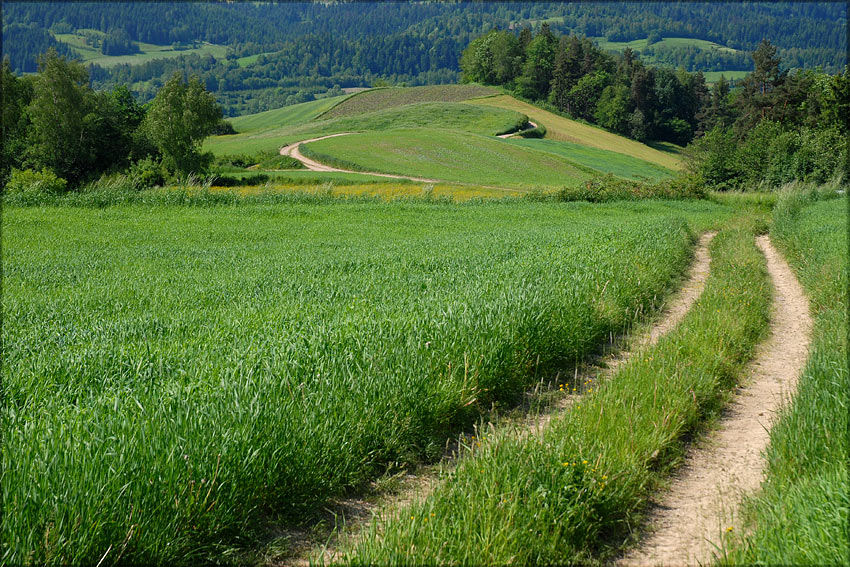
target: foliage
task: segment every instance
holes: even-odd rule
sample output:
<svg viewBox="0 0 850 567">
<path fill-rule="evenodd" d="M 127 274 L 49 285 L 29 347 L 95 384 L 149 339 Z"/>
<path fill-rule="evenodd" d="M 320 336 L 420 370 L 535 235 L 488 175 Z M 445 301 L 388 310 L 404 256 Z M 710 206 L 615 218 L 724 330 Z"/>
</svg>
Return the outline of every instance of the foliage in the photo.
<svg viewBox="0 0 850 567">
<path fill-rule="evenodd" d="M 8 195 L 13 197 L 18 196 L 25 199 L 35 197 L 60 194 L 66 191 L 67 186 L 67 182 L 48 169 L 43 169 L 40 171 L 12 169 L 10 178 L 3 190 L 4 195 Z"/>
<path fill-rule="evenodd" d="M 205 88 L 196 77 L 192 77 L 188 82 L 184 82 L 181 76 L 175 74 L 160 90 L 148 109 L 145 119 L 145 127 L 146 131 L 162 153 L 167 167 L 179 173 L 187 173 L 204 170 L 211 158 L 201 154 L 199 148 L 203 139 L 213 132 L 221 119 L 221 110 L 214 98 Z"/>
<path fill-rule="evenodd" d="M 581 184 L 562 188 L 553 195 L 556 201 L 574 201 L 605 202 L 656 198 L 665 199 L 701 199 L 706 197 L 702 179 L 692 176 L 683 176 L 650 183 L 618 178 L 609 173 L 603 176 L 597 176 Z"/>
</svg>

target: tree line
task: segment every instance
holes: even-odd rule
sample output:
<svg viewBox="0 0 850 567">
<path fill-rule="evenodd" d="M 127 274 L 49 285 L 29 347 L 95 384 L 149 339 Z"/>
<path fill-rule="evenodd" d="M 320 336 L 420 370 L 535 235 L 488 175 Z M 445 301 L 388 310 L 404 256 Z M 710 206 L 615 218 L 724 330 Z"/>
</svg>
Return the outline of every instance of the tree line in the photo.
<svg viewBox="0 0 850 567">
<path fill-rule="evenodd" d="M 204 170 L 212 157 L 199 152 L 202 140 L 218 128 L 222 121 L 221 110 L 215 99 L 195 77 L 187 81 L 179 74 L 175 74 L 162 86 L 149 104 L 141 106 L 126 86 L 120 85 L 110 91 L 95 91 L 90 87 L 88 73 L 82 65 L 50 50 L 39 59 L 39 74 L 17 77 L 12 71 L 8 59 L 4 59 L 0 76 L 2 92 L 2 154 L 0 158 L 0 183 L 17 188 L 16 175 L 22 177 L 22 189 L 37 182 L 59 191 L 80 186 L 105 174 L 123 171 L 129 173 L 136 183 L 147 186 L 162 182 L 168 177 Z"/>
<path fill-rule="evenodd" d="M 702 73 L 692 74 L 667 68 L 653 68 L 645 66 L 628 47 L 621 55 L 612 55 L 602 51 L 586 38 L 575 36 L 556 36 L 545 23 L 535 36 L 528 27 L 518 33 L 494 30 L 470 43 L 461 58 L 462 81 L 504 86 L 520 97 L 537 102 L 543 102 L 572 117 L 585 120 L 640 141 L 667 141 L 683 145 L 711 127 L 717 118 L 703 111 L 710 94 Z"/>
<path fill-rule="evenodd" d="M 461 57 L 462 80 L 502 86 L 517 96 L 643 142 L 664 141 L 684 145 L 692 143 L 688 159 L 692 170 L 705 183 L 718 188 L 751 186 L 763 182 L 775 186 L 796 179 L 822 182 L 842 171 L 847 159 L 850 112 L 850 82 L 846 71 L 832 75 L 814 70 L 784 70 L 776 45 L 764 39 L 751 54 L 753 69 L 734 90 L 723 77 L 709 89 L 701 72 L 647 67 L 628 49 L 616 56 L 603 52 L 585 37 L 555 35 L 545 23 L 535 36 L 527 27 L 518 32 L 494 30 L 472 41 Z"/>
</svg>

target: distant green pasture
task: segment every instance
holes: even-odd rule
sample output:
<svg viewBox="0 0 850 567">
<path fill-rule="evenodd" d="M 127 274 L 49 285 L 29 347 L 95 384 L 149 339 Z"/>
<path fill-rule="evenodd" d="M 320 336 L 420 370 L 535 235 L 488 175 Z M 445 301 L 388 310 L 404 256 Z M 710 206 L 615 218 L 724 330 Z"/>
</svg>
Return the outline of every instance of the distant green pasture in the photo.
<svg viewBox="0 0 850 567">
<path fill-rule="evenodd" d="M 170 46 L 158 45 L 140 42 L 136 42 L 142 52 L 132 55 L 110 56 L 102 54 L 100 50 L 87 45 L 82 35 L 72 33 L 70 34 L 53 34 L 56 39 L 69 45 L 74 52 L 86 63 L 95 63 L 103 67 L 110 67 L 122 64 L 138 64 L 157 59 L 170 58 L 186 55 L 195 54 L 201 55 L 210 54 L 217 59 L 223 59 L 227 51 L 227 46 L 203 42 L 201 48 L 191 48 L 175 50 Z"/>
<path fill-rule="evenodd" d="M 674 173 L 666 168 L 628 155 L 564 141 L 545 139 L 532 139 L 512 138 L 507 142 L 524 147 L 547 152 L 564 157 L 576 163 L 599 171 L 630 179 L 646 178 L 653 180 L 658 180 L 671 177 Z"/>
<path fill-rule="evenodd" d="M 325 139 L 302 146 L 301 151 L 317 160 L 343 168 L 413 176 L 450 181 L 518 188 L 547 187 L 559 187 L 575 184 L 591 177 L 593 173 L 558 155 L 548 152 L 534 150 L 502 140 L 476 134 L 421 128 L 386 132 L 373 132 Z"/>
<path fill-rule="evenodd" d="M 518 126 L 527 119 L 523 114 L 510 110 L 487 108 L 482 106 L 459 103 L 421 103 L 395 107 L 356 116 L 348 116 L 327 120 L 297 123 L 292 117 L 298 112 L 302 118 L 307 115 L 307 109 L 292 110 L 293 114 L 285 117 L 281 114 L 265 118 L 267 122 L 291 120 L 289 124 L 276 128 L 246 132 L 242 134 L 209 138 L 205 143 L 205 149 L 218 155 L 251 153 L 274 151 L 286 144 L 334 133 L 347 132 L 382 131 L 407 128 L 425 128 L 464 131 L 489 135 L 494 135 Z M 233 124 L 237 129 L 255 127 L 263 120 L 258 114 L 251 121 L 236 119 Z"/>
</svg>

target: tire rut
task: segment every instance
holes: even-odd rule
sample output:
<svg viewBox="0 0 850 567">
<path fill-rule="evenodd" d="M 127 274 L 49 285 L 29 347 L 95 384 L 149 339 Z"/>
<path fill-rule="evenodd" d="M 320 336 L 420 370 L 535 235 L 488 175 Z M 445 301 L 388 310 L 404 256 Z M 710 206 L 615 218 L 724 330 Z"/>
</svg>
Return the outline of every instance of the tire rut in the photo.
<svg viewBox="0 0 850 567">
<path fill-rule="evenodd" d="M 370 498 L 339 499 L 330 506 L 334 519 L 342 518 L 341 525 L 324 544 L 311 543 L 304 533 L 293 531 L 284 532 L 291 541 L 294 553 L 281 561 L 271 561 L 272 565 L 289 565 L 306 566 L 315 562 L 328 564 L 342 559 L 338 546 L 338 542 L 355 540 L 362 534 L 367 533 L 372 522 L 389 518 L 402 507 L 425 498 L 440 485 L 440 471 L 453 468 L 456 463 L 459 442 L 447 446 L 446 456 L 437 464 L 421 467 L 417 474 L 408 474 L 401 478 L 396 490 Z M 653 345 L 682 320 L 702 293 L 710 270 L 710 256 L 708 247 L 717 232 L 707 232 L 701 236 L 696 246 L 694 259 L 682 287 L 673 295 L 661 312 L 660 318 L 645 331 L 619 341 L 618 345 L 625 345 L 623 349 L 604 354 L 588 368 L 577 371 L 573 382 L 598 381 L 614 374 L 619 367 L 640 351 Z M 539 415 L 519 419 L 515 424 L 519 435 L 540 434 L 552 419 L 583 396 L 579 394 L 566 396 Z M 467 444 L 480 435 L 477 430 L 469 435 L 463 435 Z M 504 420 L 497 427 L 511 426 L 510 420 Z"/>
<path fill-rule="evenodd" d="M 774 287 L 773 312 L 770 325 L 770 337 L 758 347 L 755 357 L 748 366 L 749 382 L 740 388 L 716 430 L 686 456 L 685 463 L 673 479 L 670 489 L 660 496 L 647 522 L 651 532 L 644 542 L 616 562 L 617 567 L 644 565 L 698 565 L 711 561 L 716 550 L 723 550 L 725 533 L 739 530 L 737 508 L 742 496 L 757 491 L 763 478 L 764 460 L 762 455 L 769 442 L 769 432 L 778 411 L 796 389 L 797 379 L 807 359 L 812 327 L 807 298 L 789 266 L 764 235 L 756 240 L 767 261 L 767 268 Z"/>
</svg>

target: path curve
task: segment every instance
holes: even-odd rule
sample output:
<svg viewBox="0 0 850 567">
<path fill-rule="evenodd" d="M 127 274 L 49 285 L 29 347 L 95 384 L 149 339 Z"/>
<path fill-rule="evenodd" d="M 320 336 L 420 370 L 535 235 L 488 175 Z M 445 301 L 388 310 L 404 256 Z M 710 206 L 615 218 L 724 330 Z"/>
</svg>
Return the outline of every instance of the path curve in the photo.
<svg viewBox="0 0 850 567">
<path fill-rule="evenodd" d="M 301 141 L 291 144 L 280 149 L 280 155 L 292 157 L 302 162 L 308 170 L 324 172 L 334 172 L 364 174 L 369 175 L 397 179 L 403 179 L 428 183 L 438 183 L 438 180 L 400 175 L 373 172 L 369 172 L 341 169 L 326 165 L 311 159 L 303 155 L 300 151 L 300 145 L 335 137 L 355 134 L 355 132 L 343 132 Z"/>
<path fill-rule="evenodd" d="M 640 565 L 695 565 L 709 562 L 715 549 L 722 548 L 724 532 L 740 530 L 736 509 L 742 495 L 757 491 L 763 478 L 764 460 L 761 456 L 769 441 L 769 430 L 779 409 L 796 389 L 796 381 L 807 359 L 812 327 L 812 321 L 806 296 L 789 266 L 765 236 L 759 236 L 756 242 L 767 259 L 767 268 L 775 288 L 770 338 L 760 345 L 749 367 L 751 381 L 740 390 L 717 429 L 697 448 L 690 450 L 683 467 L 672 481 L 670 490 L 660 497 L 658 507 L 650 514 L 648 525 L 654 530 L 643 543 L 617 562 L 620 567 Z"/>
<path fill-rule="evenodd" d="M 529 127 L 513 132 L 499 135 L 496 137 L 504 139 L 512 136 L 517 135 L 527 130 L 531 130 L 536 128 L 539 126 L 535 122 L 529 121 L 527 123 Z"/>
</svg>

